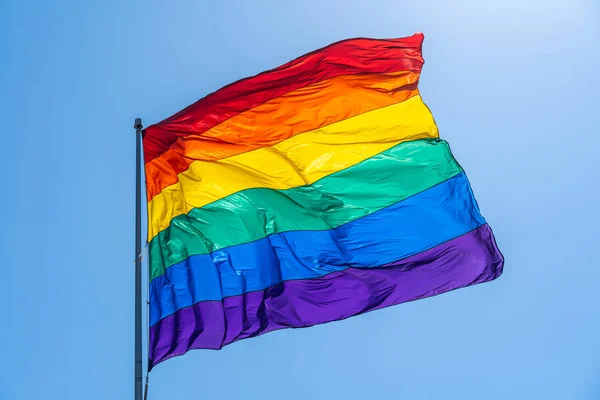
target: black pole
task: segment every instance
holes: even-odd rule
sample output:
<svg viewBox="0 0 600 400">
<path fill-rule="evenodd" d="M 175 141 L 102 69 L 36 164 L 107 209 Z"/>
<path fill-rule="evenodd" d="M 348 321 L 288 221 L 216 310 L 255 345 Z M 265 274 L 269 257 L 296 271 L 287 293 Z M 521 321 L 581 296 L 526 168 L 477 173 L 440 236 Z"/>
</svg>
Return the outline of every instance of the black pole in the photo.
<svg viewBox="0 0 600 400">
<path fill-rule="evenodd" d="M 142 286 L 141 223 L 141 132 L 143 127 L 141 118 L 135 118 L 134 127 L 136 131 L 136 169 L 135 224 L 136 224 L 135 231 L 135 384 L 135 400 L 142 400 L 142 389 L 143 385 L 142 378 Z"/>
</svg>

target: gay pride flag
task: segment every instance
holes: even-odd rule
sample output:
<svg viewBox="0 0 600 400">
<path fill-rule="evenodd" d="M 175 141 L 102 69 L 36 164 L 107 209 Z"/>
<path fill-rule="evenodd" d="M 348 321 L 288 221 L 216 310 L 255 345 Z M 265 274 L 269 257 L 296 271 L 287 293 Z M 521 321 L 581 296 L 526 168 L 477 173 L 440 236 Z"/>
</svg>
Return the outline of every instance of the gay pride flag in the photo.
<svg viewBox="0 0 600 400">
<path fill-rule="evenodd" d="M 358 39 L 345 40 L 313 52 L 277 68 L 226 86 L 165 120 L 145 129 L 143 139 L 149 216 L 150 314 L 149 367 L 194 348 L 218 349 L 232 342 L 282 328 L 297 328 L 348 318 L 368 311 L 434 295 L 497 278 L 502 272 L 503 260 L 489 227 L 481 216 L 468 181 L 445 141 L 439 139 L 438 129 L 417 88 L 423 61 L 421 52 L 422 34 L 390 40 Z"/>
</svg>

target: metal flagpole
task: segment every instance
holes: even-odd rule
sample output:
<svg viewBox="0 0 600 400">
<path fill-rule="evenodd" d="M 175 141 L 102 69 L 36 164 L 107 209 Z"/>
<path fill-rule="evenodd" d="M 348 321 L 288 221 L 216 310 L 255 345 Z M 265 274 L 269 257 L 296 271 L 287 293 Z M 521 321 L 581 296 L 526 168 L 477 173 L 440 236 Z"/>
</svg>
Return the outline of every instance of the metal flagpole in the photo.
<svg viewBox="0 0 600 400">
<path fill-rule="evenodd" d="M 141 118 L 135 118 L 134 127 L 136 131 L 136 169 L 135 222 L 136 225 L 135 230 L 135 383 L 135 400 L 142 400 L 142 257 L 141 250 L 142 246 L 141 241 L 141 148 L 141 132 L 143 127 Z"/>
</svg>

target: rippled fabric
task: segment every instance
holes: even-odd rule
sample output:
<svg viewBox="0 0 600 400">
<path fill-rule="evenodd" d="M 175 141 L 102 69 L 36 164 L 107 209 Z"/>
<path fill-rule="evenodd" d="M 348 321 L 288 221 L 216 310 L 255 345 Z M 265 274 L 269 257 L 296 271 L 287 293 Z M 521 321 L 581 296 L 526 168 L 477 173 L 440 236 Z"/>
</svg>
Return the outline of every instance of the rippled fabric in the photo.
<svg viewBox="0 0 600 400">
<path fill-rule="evenodd" d="M 163 274 L 166 267 L 179 263 L 192 255 L 207 254 L 217 250 L 262 239 L 270 235 L 287 231 L 309 231 L 333 229 L 387 207 L 445 181 L 462 171 L 453 158 L 446 142 L 438 140 L 419 140 L 402 143 L 347 169 L 329 175 L 311 184 L 285 190 L 257 188 L 241 191 L 203 207 L 195 209 L 174 219 L 169 227 L 154 238 L 149 244 L 150 255 L 153 261 L 150 272 L 151 280 Z"/>
<path fill-rule="evenodd" d="M 430 112 L 418 95 L 403 102 L 368 112 L 318 129 L 295 136 L 278 144 L 219 160 L 193 162 L 187 170 L 179 175 L 179 182 L 164 189 L 149 202 L 149 240 L 165 229 L 173 218 L 245 189 L 258 188 L 286 189 L 312 183 L 323 177 L 354 165 L 403 141 L 438 137 L 438 131 Z"/>
<path fill-rule="evenodd" d="M 217 300 L 241 294 L 265 289 L 285 281 L 318 277 L 350 267 L 369 268 L 381 266 L 428 249 L 471 231 L 485 223 L 478 210 L 465 177 L 463 173 L 395 204 L 331 230 L 290 231 L 271 235 L 266 238 L 201 255 L 192 256 L 166 269 L 166 274 L 151 281 L 150 288 L 150 324 L 182 308 L 203 300 Z"/>
<path fill-rule="evenodd" d="M 304 327 L 350 317 L 372 310 L 495 279 L 502 273 L 503 261 L 490 228 L 481 215 L 465 173 L 453 157 L 447 143 L 439 138 L 437 127 L 416 86 L 423 62 L 421 51 L 422 34 L 407 38 L 383 40 L 353 39 L 328 46 L 275 69 L 229 85 L 144 131 L 148 200 L 150 285 L 150 368 L 167 359 L 197 348 L 219 348 L 234 341 L 289 327 Z"/>
<path fill-rule="evenodd" d="M 183 140 L 178 140 L 164 153 L 146 163 L 146 174 L 148 178 L 147 197 L 151 199 L 167 186 L 177 183 L 178 174 L 187 170 L 192 162 L 198 160 L 208 161 L 221 159 L 262 147 L 274 145 L 290 137 L 379 108 L 398 103 L 418 94 L 416 87 L 418 73 L 402 71 L 396 73 L 341 76 L 296 90 L 239 114 L 219 124 L 200 135 L 187 137 Z"/>
</svg>

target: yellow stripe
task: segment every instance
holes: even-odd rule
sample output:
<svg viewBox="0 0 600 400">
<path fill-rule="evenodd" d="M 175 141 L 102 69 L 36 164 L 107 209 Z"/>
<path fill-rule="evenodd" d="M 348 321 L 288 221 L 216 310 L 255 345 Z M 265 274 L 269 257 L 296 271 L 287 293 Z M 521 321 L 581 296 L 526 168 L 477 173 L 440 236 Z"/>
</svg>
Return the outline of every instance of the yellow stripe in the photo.
<svg viewBox="0 0 600 400">
<path fill-rule="evenodd" d="M 349 167 L 404 141 L 438 137 L 438 131 L 430 111 L 424 104 L 420 96 L 415 96 L 403 102 L 368 112 L 318 129 L 297 135 L 278 144 L 214 161 L 194 161 L 187 170 L 179 174 L 179 182 L 165 188 L 148 203 L 149 221 L 149 240 L 168 227 L 172 218 L 242 190 L 252 188 L 285 189 L 310 184 L 328 175 Z"/>
</svg>

